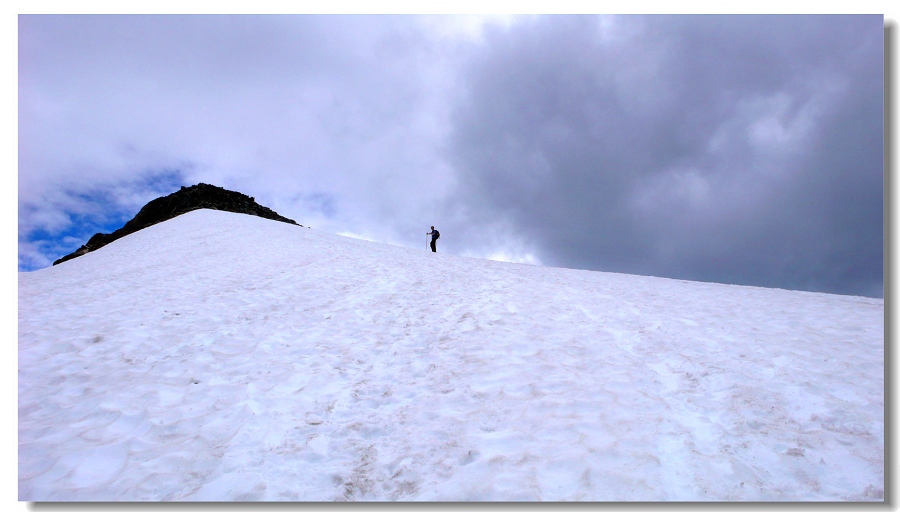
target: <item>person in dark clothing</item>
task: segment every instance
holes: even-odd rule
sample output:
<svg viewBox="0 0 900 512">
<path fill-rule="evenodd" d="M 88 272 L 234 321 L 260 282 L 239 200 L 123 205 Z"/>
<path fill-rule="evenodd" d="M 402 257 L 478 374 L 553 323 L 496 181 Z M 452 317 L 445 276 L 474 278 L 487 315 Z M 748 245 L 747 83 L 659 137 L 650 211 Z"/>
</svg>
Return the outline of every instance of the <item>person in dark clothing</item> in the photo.
<svg viewBox="0 0 900 512">
<path fill-rule="evenodd" d="M 440 237 L 440 233 L 436 230 L 435 230 L 434 226 L 431 226 L 431 232 L 430 232 L 426 234 L 431 235 L 432 239 L 431 238 L 430 246 L 432 250 L 432 252 L 436 252 L 436 240 Z"/>
</svg>

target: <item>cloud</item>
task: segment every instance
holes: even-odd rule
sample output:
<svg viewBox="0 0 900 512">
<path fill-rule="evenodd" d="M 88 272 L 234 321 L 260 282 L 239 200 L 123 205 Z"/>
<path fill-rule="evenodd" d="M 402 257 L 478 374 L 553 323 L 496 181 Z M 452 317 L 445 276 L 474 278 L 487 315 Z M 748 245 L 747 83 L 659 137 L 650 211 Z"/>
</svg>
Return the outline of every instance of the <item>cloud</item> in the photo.
<svg viewBox="0 0 900 512">
<path fill-rule="evenodd" d="M 590 269 L 846 293 L 871 293 L 882 285 L 883 20 L 877 16 L 31 16 L 19 16 L 19 197 L 20 267 L 34 268 L 67 246 L 136 211 L 145 201 L 200 181 L 240 191 L 306 226 L 417 248 L 430 224 L 442 230 L 441 252 Z"/>
<path fill-rule="evenodd" d="M 64 186 L 67 190 L 120 180 L 141 181 L 136 176 L 161 169 L 179 169 L 187 182 L 204 181 L 244 191 L 283 209 L 286 216 L 311 215 L 320 227 L 341 229 L 341 223 L 384 235 L 383 215 L 410 217 L 450 178 L 435 149 L 445 132 L 443 95 L 453 81 L 443 77 L 443 62 L 458 57 L 452 43 L 438 41 L 411 17 L 381 16 L 21 16 L 20 21 L 20 203 L 44 205 L 47 190 Z"/>
<path fill-rule="evenodd" d="M 507 230 L 535 243 L 540 260 L 553 265 L 735 283 L 857 293 L 869 291 L 882 281 L 882 36 L 882 17 L 776 16 L 576 17 L 542 17 L 489 33 L 481 50 L 464 71 L 467 99 L 454 110 L 451 154 L 461 182 L 458 199 L 474 218 L 501 219 Z"/>
</svg>

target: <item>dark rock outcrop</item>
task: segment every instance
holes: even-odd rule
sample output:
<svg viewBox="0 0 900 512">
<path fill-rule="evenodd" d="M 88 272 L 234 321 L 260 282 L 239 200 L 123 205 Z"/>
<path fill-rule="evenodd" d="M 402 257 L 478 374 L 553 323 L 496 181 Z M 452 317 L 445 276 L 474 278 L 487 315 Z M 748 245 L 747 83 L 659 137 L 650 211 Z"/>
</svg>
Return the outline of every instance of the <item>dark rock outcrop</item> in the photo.
<svg viewBox="0 0 900 512">
<path fill-rule="evenodd" d="M 109 234 L 98 233 L 91 237 L 87 243 L 72 253 L 60 258 L 52 264 L 55 265 L 95 250 L 131 233 L 191 211 L 204 208 L 253 215 L 300 226 L 295 221 L 282 216 L 270 209 L 256 203 L 253 197 L 208 184 L 201 183 L 190 187 L 183 187 L 178 191 L 166 196 L 155 199 L 146 204 L 133 219 L 129 221 L 121 228 Z"/>
</svg>

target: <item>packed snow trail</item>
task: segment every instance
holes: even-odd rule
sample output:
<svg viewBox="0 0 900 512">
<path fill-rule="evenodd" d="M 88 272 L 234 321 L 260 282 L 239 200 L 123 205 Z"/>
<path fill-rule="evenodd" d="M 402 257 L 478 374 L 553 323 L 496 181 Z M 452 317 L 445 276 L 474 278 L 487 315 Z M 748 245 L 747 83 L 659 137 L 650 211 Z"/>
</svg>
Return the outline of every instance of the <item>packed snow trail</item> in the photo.
<svg viewBox="0 0 900 512">
<path fill-rule="evenodd" d="M 26 501 L 135 500 L 266 501 L 377 500 L 883 500 L 884 471 L 884 300 L 702 283 L 495 262 L 361 241 L 239 214 L 201 209 L 151 227 L 58 266 L 19 275 L 19 499 Z"/>
</svg>

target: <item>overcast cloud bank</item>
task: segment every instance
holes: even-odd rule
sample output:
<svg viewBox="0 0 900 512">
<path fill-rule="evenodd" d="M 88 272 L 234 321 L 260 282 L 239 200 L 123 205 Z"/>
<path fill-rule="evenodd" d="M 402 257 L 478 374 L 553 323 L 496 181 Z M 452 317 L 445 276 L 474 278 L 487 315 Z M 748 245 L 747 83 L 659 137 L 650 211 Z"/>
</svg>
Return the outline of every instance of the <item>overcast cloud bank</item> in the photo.
<svg viewBox="0 0 900 512">
<path fill-rule="evenodd" d="M 19 269 L 37 269 L 84 243 L 93 232 L 115 230 L 149 200 L 189 184 L 208 182 L 257 197 L 257 202 L 313 228 L 424 249 L 424 234 L 432 224 L 442 231 L 439 251 L 579 268 L 836 293 L 883 296 L 884 17 L 880 16 L 550 16 L 499 18 L 394 16 L 19 16 Z"/>
</svg>

